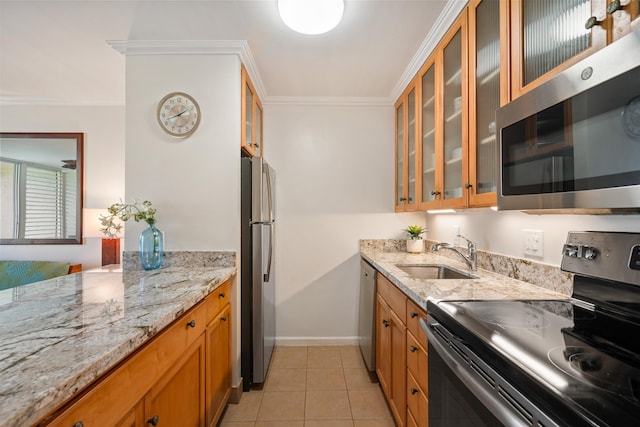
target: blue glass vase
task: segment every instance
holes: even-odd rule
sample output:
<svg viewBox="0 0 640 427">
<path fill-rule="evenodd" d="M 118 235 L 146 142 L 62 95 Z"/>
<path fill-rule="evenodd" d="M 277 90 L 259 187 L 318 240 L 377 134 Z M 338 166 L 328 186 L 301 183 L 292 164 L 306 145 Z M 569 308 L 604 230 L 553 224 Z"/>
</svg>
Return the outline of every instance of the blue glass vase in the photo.
<svg viewBox="0 0 640 427">
<path fill-rule="evenodd" d="M 142 267 L 146 270 L 152 270 L 157 269 L 161 266 L 163 258 L 163 233 L 155 227 L 153 223 L 148 223 L 148 227 L 142 231 L 139 241 L 140 259 Z"/>
</svg>

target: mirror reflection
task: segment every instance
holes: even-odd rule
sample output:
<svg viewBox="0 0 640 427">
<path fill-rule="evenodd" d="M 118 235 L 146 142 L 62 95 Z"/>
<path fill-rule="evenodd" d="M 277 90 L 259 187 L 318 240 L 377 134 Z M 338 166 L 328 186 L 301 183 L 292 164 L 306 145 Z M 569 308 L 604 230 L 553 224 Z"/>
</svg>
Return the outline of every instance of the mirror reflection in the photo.
<svg viewBox="0 0 640 427">
<path fill-rule="evenodd" d="M 82 244 L 82 219 L 83 133 L 0 133 L 0 244 Z"/>
</svg>

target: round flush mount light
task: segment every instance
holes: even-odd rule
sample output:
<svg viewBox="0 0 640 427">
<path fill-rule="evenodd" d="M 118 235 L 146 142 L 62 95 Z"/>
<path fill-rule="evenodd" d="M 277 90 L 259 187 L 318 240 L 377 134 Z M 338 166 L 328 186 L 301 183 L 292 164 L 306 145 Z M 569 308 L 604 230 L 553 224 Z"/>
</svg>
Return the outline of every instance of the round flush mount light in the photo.
<svg viewBox="0 0 640 427">
<path fill-rule="evenodd" d="M 344 0 L 278 0 L 278 6 L 280 17 L 287 26 L 300 33 L 312 35 L 321 34 L 329 31 L 336 27 L 340 21 L 342 17 L 344 9 Z"/>
</svg>

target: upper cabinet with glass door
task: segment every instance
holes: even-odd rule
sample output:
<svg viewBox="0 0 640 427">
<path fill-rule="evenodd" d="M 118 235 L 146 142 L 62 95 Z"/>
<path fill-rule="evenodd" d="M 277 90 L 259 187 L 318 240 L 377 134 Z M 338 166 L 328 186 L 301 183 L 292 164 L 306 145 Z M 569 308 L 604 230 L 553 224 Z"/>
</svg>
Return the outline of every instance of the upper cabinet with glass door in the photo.
<svg viewBox="0 0 640 427">
<path fill-rule="evenodd" d="M 420 92 L 420 125 L 419 142 L 421 154 L 420 194 L 419 209 L 423 210 L 438 207 L 440 190 L 442 186 L 442 177 L 439 169 L 435 165 L 443 163 L 440 151 L 436 149 L 436 141 L 440 141 L 441 129 L 435 124 L 441 122 L 441 108 L 436 108 L 441 102 L 441 92 L 436 93 L 436 58 L 440 55 L 432 55 L 423 66 L 418 75 Z"/>
<path fill-rule="evenodd" d="M 468 143 L 467 132 L 468 128 L 467 109 L 468 94 L 467 77 L 468 72 L 467 61 L 467 13 L 466 8 L 445 36 L 441 45 L 442 49 L 442 79 L 440 86 L 442 93 L 442 146 L 440 147 L 443 161 L 441 165 L 443 176 L 442 187 L 436 189 L 436 193 L 441 199 L 441 207 L 446 208 L 466 207 L 467 201 L 465 183 L 468 182 Z"/>
<path fill-rule="evenodd" d="M 241 93 L 241 124 L 241 149 L 248 155 L 252 157 L 261 157 L 263 152 L 262 130 L 263 120 L 263 114 L 262 105 L 253 86 L 244 66 L 241 67 L 241 82 L 242 86 Z"/>
<path fill-rule="evenodd" d="M 508 29 L 509 20 L 508 11 L 508 0 L 472 0 L 469 5 L 469 182 L 465 185 L 469 191 L 469 207 L 495 206 L 497 202 L 496 192 L 497 174 L 497 153 L 495 113 L 498 108 L 509 101 L 508 45 L 509 38 Z"/>
<path fill-rule="evenodd" d="M 396 109 L 396 195 L 395 210 L 399 212 L 416 210 L 418 205 L 417 200 L 420 185 L 417 173 L 419 169 L 419 158 L 418 147 L 416 143 L 416 136 L 418 123 L 417 116 L 417 101 L 416 86 L 414 81 L 407 89 L 397 102 L 395 107 Z"/>
<path fill-rule="evenodd" d="M 638 0 L 511 0 L 512 68 L 512 93 L 514 98 L 532 89 L 568 67 L 630 31 L 632 25 L 638 25 Z"/>
</svg>

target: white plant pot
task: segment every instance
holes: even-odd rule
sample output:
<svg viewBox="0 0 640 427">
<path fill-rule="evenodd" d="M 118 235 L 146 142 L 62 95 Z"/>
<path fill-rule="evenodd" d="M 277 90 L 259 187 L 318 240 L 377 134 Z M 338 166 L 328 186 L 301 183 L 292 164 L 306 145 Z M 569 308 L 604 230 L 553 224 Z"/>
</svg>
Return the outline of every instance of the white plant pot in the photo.
<svg viewBox="0 0 640 427">
<path fill-rule="evenodd" d="M 408 239 L 406 240 L 407 252 L 412 253 L 422 253 L 424 250 L 424 240 L 422 239 Z"/>
</svg>

